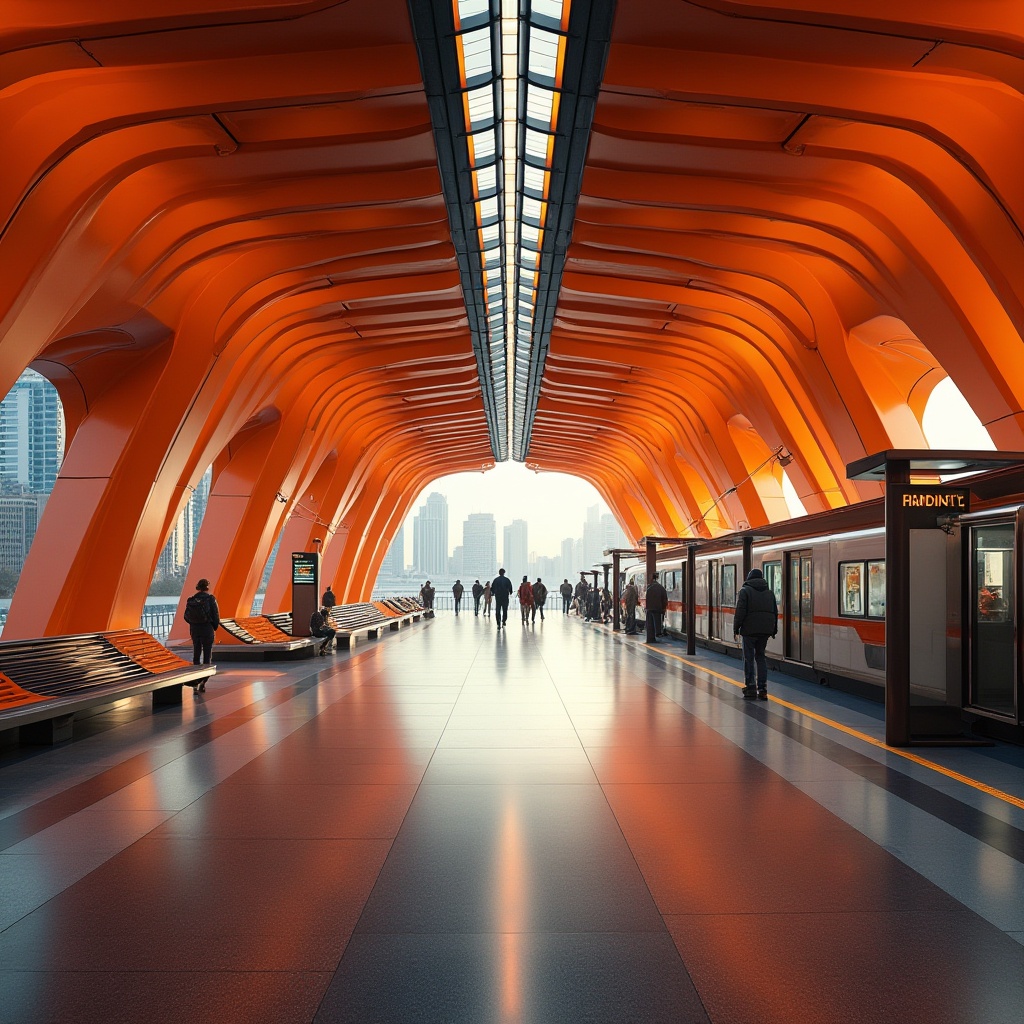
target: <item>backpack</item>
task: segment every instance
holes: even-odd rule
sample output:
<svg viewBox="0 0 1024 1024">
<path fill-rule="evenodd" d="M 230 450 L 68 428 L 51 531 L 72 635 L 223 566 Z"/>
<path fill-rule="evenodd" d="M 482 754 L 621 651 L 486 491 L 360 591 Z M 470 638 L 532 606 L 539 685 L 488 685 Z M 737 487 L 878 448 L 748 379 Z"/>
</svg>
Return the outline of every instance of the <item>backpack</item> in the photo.
<svg viewBox="0 0 1024 1024">
<path fill-rule="evenodd" d="M 212 622 L 210 613 L 209 604 L 204 593 L 200 592 L 194 594 L 187 599 L 184 610 L 184 618 L 187 624 L 204 624 Z"/>
</svg>

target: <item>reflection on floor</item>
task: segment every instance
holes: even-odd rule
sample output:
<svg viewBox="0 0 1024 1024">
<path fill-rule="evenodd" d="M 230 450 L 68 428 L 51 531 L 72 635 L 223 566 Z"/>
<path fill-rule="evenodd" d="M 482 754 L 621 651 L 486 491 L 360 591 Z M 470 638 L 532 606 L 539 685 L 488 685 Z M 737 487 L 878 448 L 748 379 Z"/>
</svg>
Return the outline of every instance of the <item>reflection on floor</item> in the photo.
<svg viewBox="0 0 1024 1024">
<path fill-rule="evenodd" d="M 440 616 L 330 662 L 226 668 L 204 694 L 153 715 L 132 701 L 92 719 L 74 742 L 54 750 L 0 750 L 0 1020 L 22 1022 L 472 1022 L 977 1022 L 1020 1022 L 1024 991 L 1024 751 L 1009 748 L 929 751 L 927 757 L 1018 798 L 1010 803 L 775 703 L 743 702 L 735 685 L 738 663 L 707 653 L 682 660 L 556 614 L 537 626 L 497 632 L 489 618 Z M 882 734 L 879 708 L 777 677 L 771 693 L 874 737 Z"/>
</svg>

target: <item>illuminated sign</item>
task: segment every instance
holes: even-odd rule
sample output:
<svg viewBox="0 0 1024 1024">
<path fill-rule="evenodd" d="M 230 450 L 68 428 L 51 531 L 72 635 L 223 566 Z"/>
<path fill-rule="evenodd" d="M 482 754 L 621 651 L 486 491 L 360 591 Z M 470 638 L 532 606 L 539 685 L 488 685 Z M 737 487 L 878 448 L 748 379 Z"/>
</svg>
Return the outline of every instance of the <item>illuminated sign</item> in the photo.
<svg viewBox="0 0 1024 1024">
<path fill-rule="evenodd" d="M 318 554 L 298 552 L 292 554 L 292 585 L 309 585 L 316 588 L 318 583 Z"/>
<path fill-rule="evenodd" d="M 968 488 L 960 488 L 937 486 L 908 486 L 888 485 L 893 492 L 897 502 L 897 506 L 909 529 L 935 529 L 939 524 L 939 520 L 965 514 L 970 511 L 970 492 Z"/>
</svg>

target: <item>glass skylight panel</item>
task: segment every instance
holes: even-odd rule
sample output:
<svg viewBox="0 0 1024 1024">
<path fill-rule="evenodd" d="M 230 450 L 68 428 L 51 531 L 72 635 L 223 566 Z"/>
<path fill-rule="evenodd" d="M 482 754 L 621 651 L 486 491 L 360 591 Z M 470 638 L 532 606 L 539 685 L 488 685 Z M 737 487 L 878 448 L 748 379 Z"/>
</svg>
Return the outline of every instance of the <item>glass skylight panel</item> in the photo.
<svg viewBox="0 0 1024 1024">
<path fill-rule="evenodd" d="M 473 150 L 476 162 L 490 163 L 496 154 L 496 133 L 492 128 L 472 134 Z"/>
<path fill-rule="evenodd" d="M 469 126 L 471 130 L 493 124 L 495 117 L 493 85 L 489 84 L 483 87 L 471 90 L 467 93 L 467 101 L 470 122 Z"/>
<path fill-rule="evenodd" d="M 481 223 L 493 221 L 498 217 L 499 209 L 499 204 L 496 195 L 483 200 L 477 204 L 479 218 Z"/>
<path fill-rule="evenodd" d="M 457 0 L 456 7 L 460 23 L 464 25 L 469 21 L 476 18 L 489 15 L 489 0 Z M 533 7 L 537 6 L 536 0 Z"/>
<path fill-rule="evenodd" d="M 489 26 L 479 29 L 463 33 L 459 38 L 462 50 L 463 62 L 467 85 L 473 85 L 475 79 L 482 77 L 490 77 L 493 73 L 493 67 L 491 49 L 491 32 Z"/>
<path fill-rule="evenodd" d="M 540 200 L 524 195 L 522 203 L 522 211 L 523 217 L 528 219 L 534 223 L 539 224 L 541 221 L 544 205 Z"/>
<path fill-rule="evenodd" d="M 528 121 L 533 122 L 536 126 L 546 128 L 552 127 L 555 93 L 552 91 L 531 83 L 527 88 L 526 92 L 527 98 L 526 105 Z"/>
<path fill-rule="evenodd" d="M 474 172 L 474 176 L 477 196 L 479 198 L 496 192 L 497 188 L 497 169 L 496 165 L 491 165 L 480 169 Z"/>
<path fill-rule="evenodd" d="M 548 152 L 549 136 L 540 132 L 527 128 L 525 132 L 525 156 L 537 162 L 548 164 Z"/>
<path fill-rule="evenodd" d="M 540 79 L 551 85 L 555 85 L 558 62 L 558 51 L 561 37 L 557 34 L 533 27 L 530 32 L 530 43 L 528 59 L 529 75 L 535 80 Z"/>
<path fill-rule="evenodd" d="M 546 174 L 544 169 L 529 165 L 525 165 L 523 173 L 523 178 L 524 192 L 543 198 L 546 194 Z"/>
<path fill-rule="evenodd" d="M 531 5 L 531 17 L 535 18 L 540 17 L 560 24 L 563 16 L 563 4 L 562 0 L 532 0 Z"/>
</svg>

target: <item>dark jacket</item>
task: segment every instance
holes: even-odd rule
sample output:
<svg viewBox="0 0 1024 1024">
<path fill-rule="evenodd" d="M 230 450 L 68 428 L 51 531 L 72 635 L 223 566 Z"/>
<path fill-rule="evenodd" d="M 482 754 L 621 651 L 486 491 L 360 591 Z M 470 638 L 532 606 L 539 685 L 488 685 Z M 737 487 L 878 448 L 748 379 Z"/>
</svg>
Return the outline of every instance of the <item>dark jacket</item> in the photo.
<svg viewBox="0 0 1024 1024">
<path fill-rule="evenodd" d="M 500 575 L 492 581 L 491 587 L 494 600 L 499 603 L 508 603 L 513 592 L 513 587 L 512 582 L 507 575 Z"/>
<path fill-rule="evenodd" d="M 459 583 L 455 583 L 452 588 L 452 591 L 455 598 L 461 598 L 464 592 L 464 586 Z"/>
<path fill-rule="evenodd" d="M 734 633 L 745 636 L 776 636 L 778 627 L 778 611 L 776 599 L 766 580 L 755 578 L 744 582 L 737 597 L 734 622 Z"/>
<path fill-rule="evenodd" d="M 573 594 L 573 586 L 566 582 L 559 586 L 559 591 L 563 598 L 571 598 Z"/>
<path fill-rule="evenodd" d="M 646 590 L 645 601 L 646 609 L 653 613 L 663 613 L 667 610 L 668 598 L 667 592 L 663 585 L 658 581 L 654 579 L 648 586 Z"/>
<path fill-rule="evenodd" d="M 475 583 L 472 588 L 472 594 L 474 598 L 479 598 L 484 592 L 484 587 L 479 583 Z"/>
<path fill-rule="evenodd" d="M 533 585 L 533 598 L 535 603 L 539 606 L 545 603 L 548 592 L 547 586 L 540 582 L 538 582 Z"/>
</svg>

